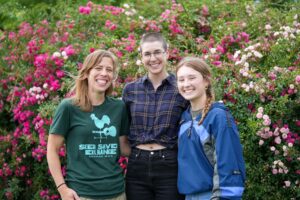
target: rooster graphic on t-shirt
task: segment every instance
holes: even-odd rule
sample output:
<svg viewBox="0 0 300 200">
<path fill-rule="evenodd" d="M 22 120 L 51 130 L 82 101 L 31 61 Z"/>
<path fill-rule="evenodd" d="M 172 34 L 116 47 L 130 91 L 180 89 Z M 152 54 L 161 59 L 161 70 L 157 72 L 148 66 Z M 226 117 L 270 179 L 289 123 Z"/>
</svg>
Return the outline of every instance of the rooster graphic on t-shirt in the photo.
<svg viewBox="0 0 300 200">
<path fill-rule="evenodd" d="M 101 119 L 98 118 L 95 114 L 91 114 L 90 116 L 92 120 L 93 120 L 96 127 L 100 129 L 101 130 L 93 131 L 93 133 L 94 133 L 100 134 L 98 138 L 94 137 L 94 139 L 100 139 L 100 143 L 102 138 L 107 138 L 108 135 L 109 136 L 115 137 L 116 135 L 116 130 L 115 126 L 109 126 L 110 122 L 110 118 L 106 115 L 103 115 Z"/>
</svg>

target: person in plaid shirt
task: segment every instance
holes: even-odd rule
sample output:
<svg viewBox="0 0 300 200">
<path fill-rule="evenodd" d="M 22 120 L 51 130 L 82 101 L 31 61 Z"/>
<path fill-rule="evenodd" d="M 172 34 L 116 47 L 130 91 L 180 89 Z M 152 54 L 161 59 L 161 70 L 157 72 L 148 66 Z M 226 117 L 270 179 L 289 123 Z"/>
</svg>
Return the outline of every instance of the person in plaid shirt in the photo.
<svg viewBox="0 0 300 200">
<path fill-rule="evenodd" d="M 133 82 L 129 83 L 124 87 L 123 94 L 123 99 L 130 114 L 130 131 L 128 138 L 132 149 L 128 162 L 126 178 L 126 190 L 127 200 L 169 200 L 184 199 L 179 194 L 177 188 L 177 175 L 178 171 L 177 158 L 177 143 L 180 117 L 182 113 L 187 107 L 188 103 L 178 92 L 175 75 L 167 72 L 166 66 L 169 54 L 166 41 L 160 33 L 148 33 L 142 36 L 140 47 L 141 60 L 148 72 L 146 75 Z"/>
</svg>

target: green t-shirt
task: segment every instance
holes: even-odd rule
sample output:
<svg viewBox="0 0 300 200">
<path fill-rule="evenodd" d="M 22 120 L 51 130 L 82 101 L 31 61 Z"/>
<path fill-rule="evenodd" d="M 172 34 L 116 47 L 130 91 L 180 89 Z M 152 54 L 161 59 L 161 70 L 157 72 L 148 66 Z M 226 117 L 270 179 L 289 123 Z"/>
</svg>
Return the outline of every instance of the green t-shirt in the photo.
<svg viewBox="0 0 300 200">
<path fill-rule="evenodd" d="M 98 106 L 94 106 L 92 112 L 85 112 L 81 110 L 77 106 L 73 105 L 71 99 L 66 99 L 61 102 L 56 111 L 50 130 L 50 134 L 56 134 L 63 135 L 65 139 L 67 156 L 66 181 L 68 186 L 76 191 L 79 196 L 90 198 L 112 198 L 124 192 L 124 178 L 122 174 L 122 170 L 118 163 L 120 154 L 119 141 L 119 136 L 129 134 L 129 126 L 128 117 L 125 105 L 123 101 L 110 97 L 106 97 L 104 103 Z"/>
</svg>

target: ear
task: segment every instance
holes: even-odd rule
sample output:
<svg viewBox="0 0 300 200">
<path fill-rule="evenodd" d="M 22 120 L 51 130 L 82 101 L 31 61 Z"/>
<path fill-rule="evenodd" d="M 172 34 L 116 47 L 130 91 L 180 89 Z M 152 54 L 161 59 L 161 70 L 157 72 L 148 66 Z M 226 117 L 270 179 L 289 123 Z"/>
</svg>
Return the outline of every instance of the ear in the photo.
<svg viewBox="0 0 300 200">
<path fill-rule="evenodd" d="M 208 89 L 209 85 L 210 85 L 208 80 L 204 79 L 204 83 L 206 90 Z"/>
<path fill-rule="evenodd" d="M 169 58 L 169 52 L 167 48 L 165 51 L 166 60 L 170 59 Z"/>
<path fill-rule="evenodd" d="M 141 56 L 141 60 L 140 60 L 142 63 L 144 67 L 145 65 L 145 64 L 142 54 Z"/>
<path fill-rule="evenodd" d="M 118 77 L 118 73 L 116 71 L 113 76 L 113 78 L 112 82 L 115 82 L 116 81 Z"/>
<path fill-rule="evenodd" d="M 82 79 L 87 79 L 88 78 L 88 74 L 85 73 L 82 77 Z"/>
</svg>

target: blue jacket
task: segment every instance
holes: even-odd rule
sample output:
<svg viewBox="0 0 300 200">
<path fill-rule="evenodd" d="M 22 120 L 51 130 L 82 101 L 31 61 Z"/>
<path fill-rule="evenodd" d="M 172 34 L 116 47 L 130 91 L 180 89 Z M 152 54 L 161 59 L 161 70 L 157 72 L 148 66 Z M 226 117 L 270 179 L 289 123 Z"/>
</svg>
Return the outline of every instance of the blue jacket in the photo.
<svg viewBox="0 0 300 200">
<path fill-rule="evenodd" d="M 181 118 L 179 135 L 178 154 L 179 171 L 178 172 L 178 188 L 180 193 L 185 194 L 193 194 L 211 191 L 212 193 L 212 199 L 216 198 L 225 199 L 241 199 L 244 190 L 245 174 L 245 164 L 243 158 L 242 148 L 239 137 L 237 128 L 233 118 L 223 103 L 216 102 L 212 104 L 210 109 L 202 124 L 198 125 L 201 115 L 200 113 L 193 121 L 189 108 L 183 113 Z"/>
</svg>

